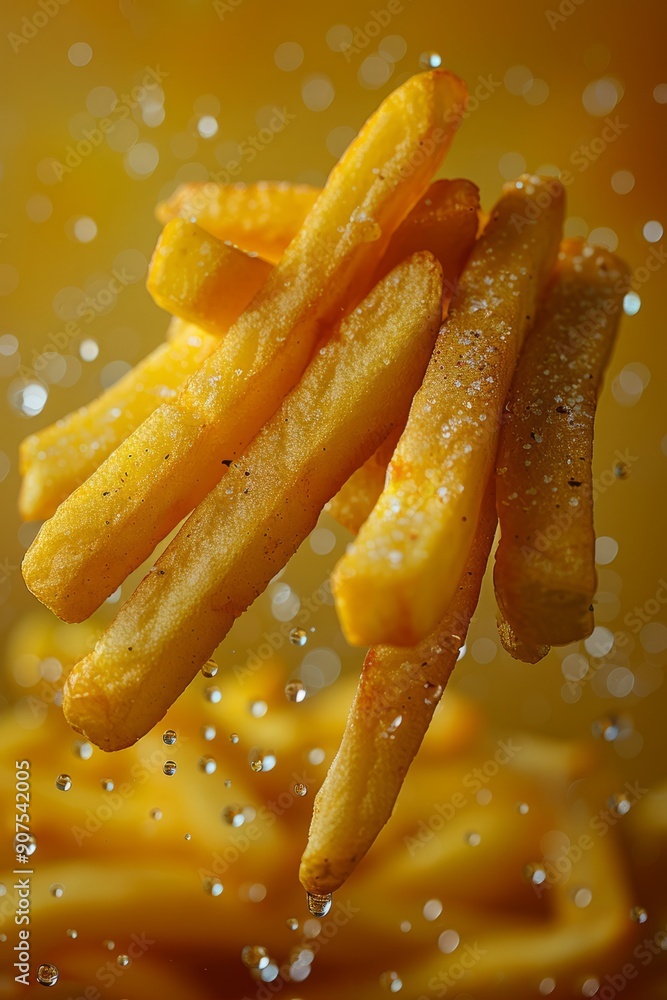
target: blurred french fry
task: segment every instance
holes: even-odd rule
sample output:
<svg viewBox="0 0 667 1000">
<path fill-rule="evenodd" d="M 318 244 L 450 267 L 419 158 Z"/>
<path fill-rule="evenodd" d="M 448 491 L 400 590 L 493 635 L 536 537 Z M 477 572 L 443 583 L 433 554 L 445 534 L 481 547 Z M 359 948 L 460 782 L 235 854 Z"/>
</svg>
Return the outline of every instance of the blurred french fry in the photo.
<svg viewBox="0 0 667 1000">
<path fill-rule="evenodd" d="M 475 242 L 479 204 L 479 193 L 477 187 L 467 180 L 440 180 L 433 183 L 395 233 L 380 265 L 379 272 L 383 274 L 412 253 L 421 250 L 428 250 L 438 259 L 443 270 L 443 307 L 445 314 L 458 278 Z M 358 469 L 325 508 L 339 523 L 355 534 L 370 514 L 385 485 L 387 467 L 403 428 L 399 428 L 362 467 Z"/>
<path fill-rule="evenodd" d="M 622 312 L 622 298 L 628 286 L 626 266 L 615 255 L 577 240 L 564 242 L 553 280 L 520 359 L 507 403 L 507 412 L 501 432 L 497 462 L 497 496 L 501 537 L 496 557 L 495 586 L 500 610 L 518 638 L 528 644 L 561 645 L 584 638 L 593 630 L 592 602 L 596 588 L 592 469 L 593 431 L 597 399 Z"/>
<path fill-rule="evenodd" d="M 208 332 L 218 335 L 231 327 L 264 283 L 273 268 L 271 264 L 257 256 L 249 255 L 215 238 L 195 223 L 177 218 L 167 223 L 159 239 L 150 264 L 147 286 L 154 300 L 161 308 L 199 326 Z"/>
<path fill-rule="evenodd" d="M 452 140 L 458 121 L 450 112 L 465 102 L 465 87 L 457 77 L 441 70 L 416 75 L 387 97 L 337 164 L 308 218 L 272 273 L 213 355 L 187 381 L 175 399 L 156 410 L 57 511 L 42 528 L 23 562 L 24 579 L 34 594 L 64 620 L 77 621 L 87 617 L 153 550 L 156 544 L 214 487 L 226 470 L 225 463 L 239 456 L 301 375 L 317 343 L 340 317 L 343 308 L 352 308 L 364 293 L 393 232 L 421 197 Z"/>
<path fill-rule="evenodd" d="M 217 647 L 235 620 L 265 587 L 315 525 L 323 504 L 405 416 L 425 369 L 440 320 L 442 284 L 441 268 L 430 254 L 415 254 L 379 283 L 316 356 L 299 383 L 225 478 L 200 504 L 88 656 L 74 668 L 67 681 L 63 708 L 68 722 L 105 750 L 115 750 L 130 745 L 156 724 Z"/>
<path fill-rule="evenodd" d="M 493 466 L 502 410 L 522 342 L 557 255 L 564 211 L 563 188 L 555 179 L 526 176 L 506 186 L 465 268 L 422 385 L 413 402 L 408 422 L 389 466 L 386 487 L 367 521 L 335 569 L 333 582 L 338 614 L 346 637 L 352 644 L 414 645 L 433 629 L 453 599 L 456 583 L 464 569 L 478 517 L 484 487 Z"/>
<path fill-rule="evenodd" d="M 164 224 L 177 217 L 195 221 L 203 228 L 220 239 L 234 244 L 247 252 L 254 252 L 270 262 L 277 262 L 302 225 L 321 191 L 308 185 L 264 181 L 252 184 L 220 184 L 212 182 L 182 184 L 171 197 L 157 206 L 156 217 Z"/>
<path fill-rule="evenodd" d="M 465 639 L 470 619 L 475 610 L 496 526 L 494 486 L 491 482 L 487 488 L 467 566 L 456 585 L 454 600 L 435 630 L 413 649 L 379 646 L 371 649 L 366 657 L 340 749 L 316 798 L 307 847 L 301 860 L 300 879 L 307 892 L 323 896 L 339 888 L 364 856 L 391 815 L 405 776 L 420 746 Z"/>
<path fill-rule="evenodd" d="M 60 504 L 95 471 L 108 455 L 119 445 L 164 401 L 174 396 L 185 380 L 196 371 L 219 344 L 220 339 L 184 323 L 174 338 L 160 346 L 92 402 L 23 440 L 19 450 L 20 470 L 23 476 L 19 497 L 19 509 L 23 520 L 41 520 L 52 516 Z"/>
</svg>

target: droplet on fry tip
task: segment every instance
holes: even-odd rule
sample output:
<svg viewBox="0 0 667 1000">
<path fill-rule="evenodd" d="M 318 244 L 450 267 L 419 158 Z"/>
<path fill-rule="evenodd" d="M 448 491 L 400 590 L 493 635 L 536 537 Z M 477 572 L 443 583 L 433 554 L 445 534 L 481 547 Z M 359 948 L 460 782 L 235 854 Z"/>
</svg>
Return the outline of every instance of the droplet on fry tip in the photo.
<svg viewBox="0 0 667 1000">
<path fill-rule="evenodd" d="M 318 894 L 307 892 L 307 903 L 310 913 L 317 917 L 322 917 L 326 915 L 331 908 L 332 902 L 332 894 Z"/>
</svg>

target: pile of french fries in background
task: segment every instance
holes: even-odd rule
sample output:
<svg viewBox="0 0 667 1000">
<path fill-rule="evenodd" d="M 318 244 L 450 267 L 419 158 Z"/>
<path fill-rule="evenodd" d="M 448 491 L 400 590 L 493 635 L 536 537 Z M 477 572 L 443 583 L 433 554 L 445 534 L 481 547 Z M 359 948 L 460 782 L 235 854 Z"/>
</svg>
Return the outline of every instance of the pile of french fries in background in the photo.
<svg viewBox="0 0 667 1000">
<path fill-rule="evenodd" d="M 89 654 L 70 671 L 63 707 L 69 723 L 106 751 L 128 747 L 153 727 L 213 653 L 233 623 L 293 555 L 324 509 L 357 535 L 332 575 L 343 632 L 351 643 L 369 647 L 342 745 L 318 796 L 300 875 L 314 911 L 322 913 L 386 822 L 463 644 L 499 521 L 500 537 L 495 573 L 501 639 L 513 656 L 534 663 L 552 646 L 590 635 L 595 584 L 591 457 L 595 404 L 629 284 L 625 267 L 614 255 L 579 241 L 562 241 L 565 193 L 556 179 L 527 176 L 508 184 L 482 227 L 477 187 L 467 180 L 432 181 L 466 109 L 466 86 L 448 71 L 418 74 L 389 95 L 347 150 L 322 191 L 280 183 L 250 186 L 186 185 L 157 210 L 164 227 L 150 269 L 148 286 L 156 302 L 174 315 L 167 341 L 89 406 L 26 440 L 22 449 L 21 514 L 27 519 L 48 518 L 24 560 L 24 578 L 34 594 L 66 622 L 85 620 L 185 517 L 181 528 Z M 570 527 L 541 552 L 535 538 L 550 537 L 560 509 L 572 514 Z"/>
</svg>

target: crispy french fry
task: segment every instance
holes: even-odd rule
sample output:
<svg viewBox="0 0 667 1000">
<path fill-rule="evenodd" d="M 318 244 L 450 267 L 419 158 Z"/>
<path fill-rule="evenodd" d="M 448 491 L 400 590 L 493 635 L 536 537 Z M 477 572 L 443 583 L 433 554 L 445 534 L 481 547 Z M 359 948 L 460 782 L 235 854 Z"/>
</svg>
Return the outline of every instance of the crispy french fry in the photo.
<svg viewBox="0 0 667 1000">
<path fill-rule="evenodd" d="M 59 505 L 98 468 L 101 463 L 144 420 L 167 399 L 173 396 L 186 379 L 195 372 L 219 344 L 220 339 L 184 323 L 173 340 L 161 345 L 111 387 L 90 403 L 23 440 L 19 451 L 22 480 L 18 507 L 24 520 L 41 520 L 52 516 Z"/>
<path fill-rule="evenodd" d="M 174 306 L 179 305 L 181 315 L 203 319 L 207 332 L 180 321 L 170 327 L 167 344 L 162 344 L 109 389 L 87 405 L 24 440 L 20 447 L 20 468 L 23 478 L 19 501 L 19 511 L 24 520 L 41 520 L 52 516 L 59 505 L 165 400 L 171 398 L 189 376 L 195 372 L 218 345 L 219 339 L 249 303 L 271 269 L 271 265 L 217 241 L 203 238 L 203 230 L 178 220 L 170 224 L 169 237 L 162 236 L 158 245 L 159 252 L 151 265 L 151 280 L 161 290 L 166 275 L 177 289 L 173 294 Z M 170 265 L 170 255 L 178 258 L 177 267 Z M 200 259 L 209 265 L 198 267 Z"/>
<path fill-rule="evenodd" d="M 515 659 L 528 663 L 536 663 L 543 659 L 550 651 L 550 646 L 537 643 L 515 633 L 512 627 L 504 618 L 500 612 L 497 617 L 497 629 L 503 648 Z"/>
<path fill-rule="evenodd" d="M 339 617 L 348 641 L 359 646 L 381 643 L 412 646 L 432 630 L 452 600 L 454 588 L 464 568 L 478 518 L 482 494 L 495 459 L 500 417 L 522 341 L 557 255 L 564 209 L 563 188 L 556 180 L 527 176 L 505 187 L 489 223 L 472 252 L 439 337 L 422 386 L 414 400 L 408 422 L 389 466 L 386 487 L 367 521 L 334 571 L 333 584 Z"/>
<path fill-rule="evenodd" d="M 440 266 L 428 252 L 414 255 L 383 280 L 341 326 L 339 333 L 319 351 L 299 383 L 221 483 L 199 505 L 88 657 L 75 667 L 67 681 L 64 708 L 68 722 L 102 748 L 111 750 L 129 746 L 156 724 L 222 640 L 234 621 L 265 587 L 315 525 L 324 502 L 405 416 L 427 363 L 440 319 L 442 280 Z"/>
<path fill-rule="evenodd" d="M 225 470 L 225 462 L 239 456 L 301 375 L 319 338 L 362 296 L 391 235 L 422 194 L 451 141 L 458 121 L 450 112 L 465 100 L 465 85 L 448 72 L 434 71 L 416 75 L 387 97 L 344 154 L 304 224 L 273 272 L 213 355 L 187 381 L 175 399 L 156 410 L 57 511 L 43 527 L 23 561 L 24 580 L 35 595 L 65 621 L 78 621 L 88 616 L 153 550 L 156 544 L 216 485 Z"/>
<path fill-rule="evenodd" d="M 156 216 L 164 224 L 177 217 L 195 221 L 206 230 L 220 239 L 234 244 L 247 252 L 255 252 L 268 261 L 277 262 L 303 223 L 321 191 L 308 185 L 297 185 L 284 182 L 260 182 L 253 184 L 220 184 L 212 182 L 182 184 L 171 197 L 157 206 Z"/>
<path fill-rule="evenodd" d="M 464 264 L 475 242 L 479 207 L 479 193 L 477 187 L 467 180 L 441 180 L 433 183 L 395 233 L 379 268 L 379 273 L 383 274 L 415 251 L 428 250 L 438 259 L 443 270 L 443 308 L 445 313 Z M 356 534 L 364 521 L 368 518 L 385 485 L 387 466 L 403 428 L 392 435 L 362 467 L 358 469 L 325 508 L 341 525 Z"/>
<path fill-rule="evenodd" d="M 584 638 L 593 630 L 592 602 L 596 588 L 594 549 L 592 462 L 593 430 L 597 399 L 622 312 L 622 299 L 629 286 L 627 268 L 617 256 L 579 241 L 566 241 L 559 257 L 554 279 L 521 356 L 510 393 L 498 451 L 497 495 L 501 537 L 496 558 L 495 585 L 499 607 L 515 634 L 527 644 L 561 645 Z"/>
<path fill-rule="evenodd" d="M 177 218 L 167 223 L 158 241 L 150 266 L 147 287 L 156 303 L 165 310 L 199 326 L 208 332 L 218 334 L 229 329 L 264 283 L 273 269 L 271 264 L 257 256 L 248 255 L 212 236 L 195 223 Z"/>
<path fill-rule="evenodd" d="M 455 588 L 455 597 L 436 629 L 416 646 L 409 649 L 386 646 L 372 647 L 365 659 L 358 688 L 349 715 L 342 743 L 315 801 L 308 842 L 301 862 L 300 881 L 309 894 L 326 895 L 339 888 L 365 855 L 388 820 L 408 770 L 420 746 L 458 656 L 477 602 L 496 526 L 494 486 L 488 484 L 467 565 Z"/>
</svg>

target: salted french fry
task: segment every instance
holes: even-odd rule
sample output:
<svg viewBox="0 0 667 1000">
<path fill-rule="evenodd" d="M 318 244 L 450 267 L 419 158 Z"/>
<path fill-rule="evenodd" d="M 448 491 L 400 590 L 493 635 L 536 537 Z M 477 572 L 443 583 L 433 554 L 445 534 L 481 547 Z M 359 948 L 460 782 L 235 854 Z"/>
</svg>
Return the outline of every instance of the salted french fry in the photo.
<svg viewBox="0 0 667 1000">
<path fill-rule="evenodd" d="M 438 259 L 443 270 L 443 307 L 445 312 L 459 276 L 476 238 L 479 195 L 477 187 L 467 180 L 440 180 L 433 183 L 395 233 L 379 268 L 379 273 L 385 273 L 412 253 L 419 250 L 428 250 Z M 399 428 L 366 463 L 354 472 L 350 479 L 326 506 L 325 510 L 343 526 L 355 534 L 370 514 L 385 485 L 387 467 L 403 428 Z"/>
<path fill-rule="evenodd" d="M 552 283 L 521 356 L 509 396 L 498 451 L 497 497 L 501 536 L 496 558 L 495 587 L 500 610 L 516 635 L 527 644 L 561 645 L 585 638 L 593 629 L 592 603 L 596 587 L 594 548 L 592 461 L 594 419 L 597 399 L 622 312 L 622 299 L 629 286 L 627 268 L 617 256 L 574 240 L 564 242 Z"/>
<path fill-rule="evenodd" d="M 422 385 L 413 402 L 408 422 L 389 466 L 386 487 L 367 521 L 336 567 L 333 578 L 334 596 L 344 634 L 352 644 L 414 645 L 434 628 L 453 598 L 456 583 L 464 569 L 478 517 L 484 487 L 494 464 L 500 417 L 523 338 L 557 255 L 564 210 L 563 187 L 552 178 L 526 177 L 505 186 L 482 237 L 478 240 L 461 278 Z"/>
<path fill-rule="evenodd" d="M 64 708 L 68 722 L 102 748 L 112 750 L 130 745 L 155 725 L 217 647 L 235 620 L 268 584 L 315 525 L 323 504 L 404 417 L 425 370 L 440 320 L 442 281 L 440 266 L 428 252 L 415 255 L 380 282 L 317 354 L 299 383 L 220 484 L 201 502 L 99 641 L 94 651 L 74 668 L 67 681 Z"/>
<path fill-rule="evenodd" d="M 268 263 L 210 238 L 191 224 L 177 220 L 170 224 L 168 237 L 162 234 L 151 268 L 151 282 L 161 290 L 168 278 L 173 284 L 174 312 L 178 304 L 181 317 L 204 320 L 201 330 L 180 321 L 169 328 L 168 343 L 160 345 L 121 379 L 89 404 L 24 440 L 20 447 L 20 469 L 23 479 L 19 500 L 19 510 L 23 520 L 41 520 L 52 516 L 58 507 L 158 406 L 171 397 L 214 351 L 223 335 L 249 303 L 272 268 Z"/>
<path fill-rule="evenodd" d="M 220 184 L 212 182 L 182 184 L 171 197 L 157 206 L 156 216 L 164 224 L 177 217 L 195 221 L 203 228 L 220 239 L 234 244 L 247 252 L 255 252 L 268 261 L 277 262 L 303 223 L 321 191 L 308 185 L 265 181 L 252 184 Z"/>
<path fill-rule="evenodd" d="M 23 477 L 19 497 L 19 511 L 24 520 L 41 520 L 52 516 L 59 505 L 94 472 L 109 454 L 164 401 L 174 396 L 185 380 L 197 370 L 219 345 L 220 339 L 184 323 L 174 338 L 160 346 L 92 402 L 23 440 L 19 450 L 20 469 Z"/>
<path fill-rule="evenodd" d="M 161 308 L 199 326 L 208 332 L 219 335 L 229 329 L 264 283 L 272 270 L 272 265 L 258 256 L 246 254 L 212 236 L 195 223 L 177 218 L 167 223 L 159 239 L 150 264 L 147 286 L 154 300 Z"/>
<path fill-rule="evenodd" d="M 24 579 L 34 594 L 64 620 L 77 621 L 88 616 L 220 480 L 228 461 L 238 457 L 300 377 L 319 339 L 361 298 L 394 230 L 421 197 L 452 139 L 459 120 L 450 113 L 465 101 L 465 86 L 456 76 L 440 70 L 416 75 L 390 94 L 362 129 L 333 172 L 306 221 L 259 292 L 214 353 L 184 385 L 174 400 L 158 408 L 47 521 L 23 560 Z"/>
<path fill-rule="evenodd" d="M 358 687 L 349 715 L 342 743 L 315 801 L 308 842 L 300 866 L 300 882 L 312 896 L 325 896 L 339 888 L 364 856 L 391 815 L 405 776 L 420 746 L 458 656 L 477 603 L 496 524 L 494 486 L 487 486 L 467 566 L 454 588 L 454 600 L 433 632 L 412 649 L 378 645 L 367 653 Z"/>
</svg>

